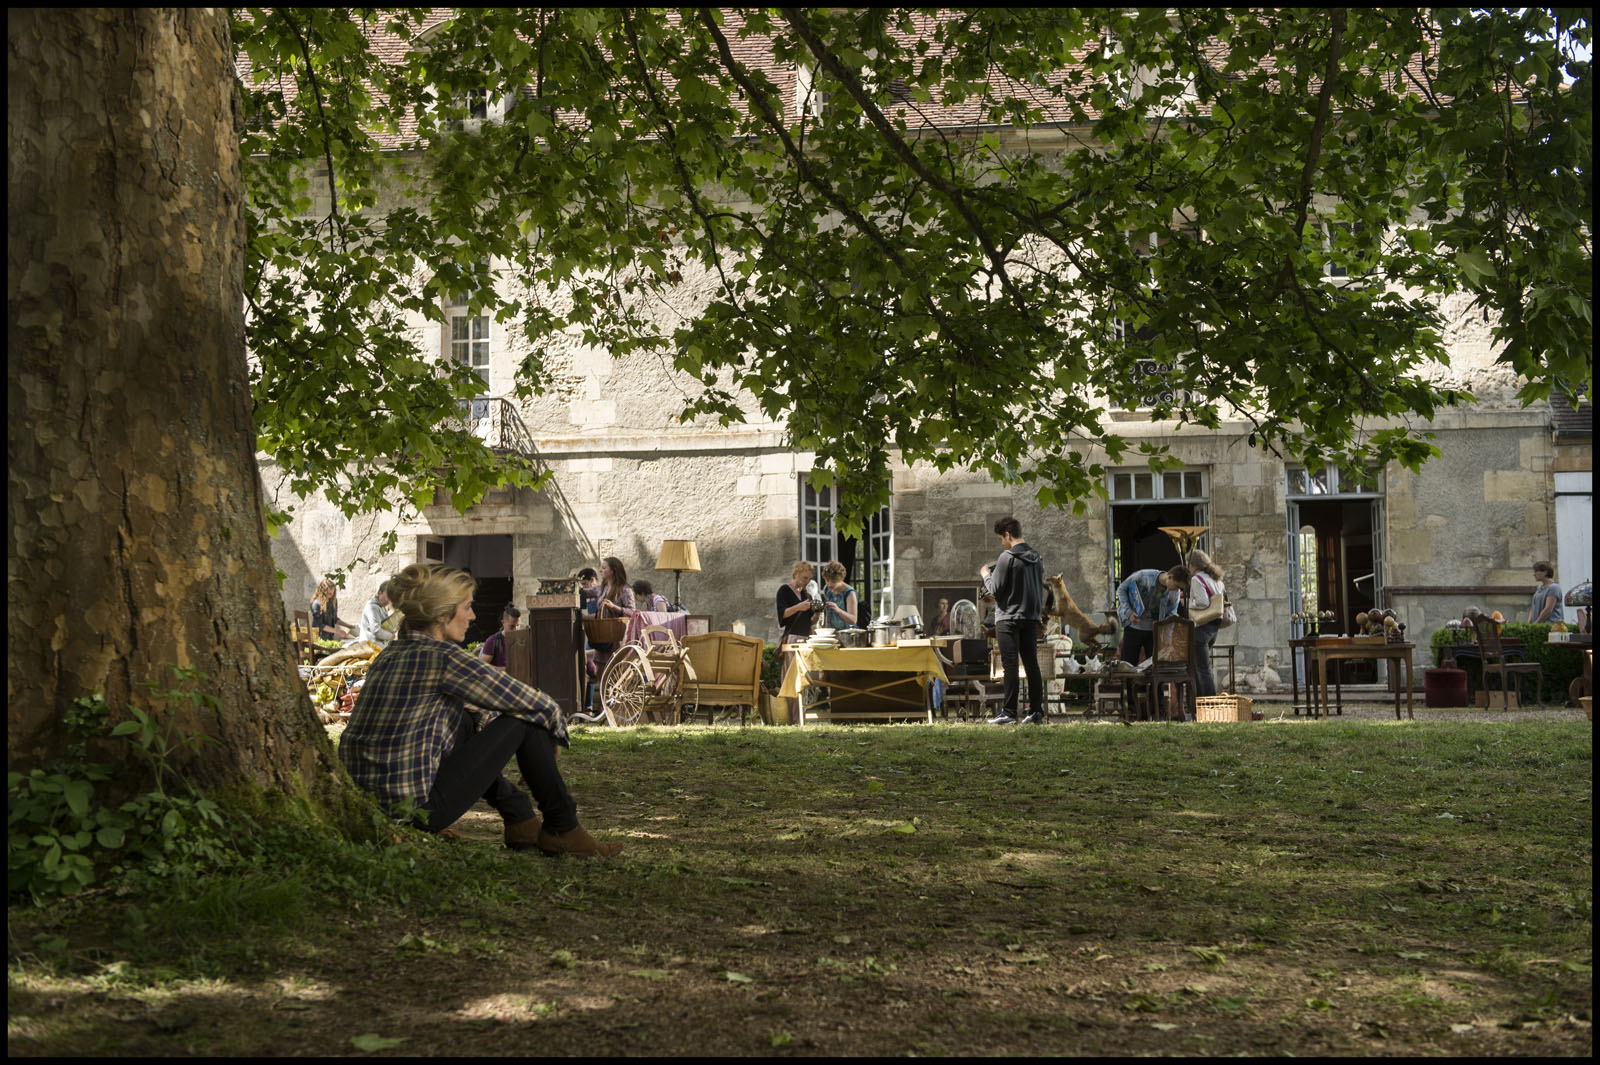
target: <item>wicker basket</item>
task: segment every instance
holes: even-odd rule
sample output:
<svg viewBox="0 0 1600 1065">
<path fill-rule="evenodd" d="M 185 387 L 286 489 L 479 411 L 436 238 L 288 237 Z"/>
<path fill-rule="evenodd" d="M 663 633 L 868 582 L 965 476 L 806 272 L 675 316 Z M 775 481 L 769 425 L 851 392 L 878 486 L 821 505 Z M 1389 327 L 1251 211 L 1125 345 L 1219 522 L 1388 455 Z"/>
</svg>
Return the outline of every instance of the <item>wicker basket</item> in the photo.
<svg viewBox="0 0 1600 1065">
<path fill-rule="evenodd" d="M 582 623 L 586 637 L 592 643 L 617 643 L 625 637 L 627 629 L 627 618 L 609 619 L 585 618 Z"/>
<path fill-rule="evenodd" d="M 1248 697 L 1224 693 L 1216 696 L 1196 697 L 1196 722 L 1220 722 L 1251 721 L 1253 701 Z"/>
</svg>

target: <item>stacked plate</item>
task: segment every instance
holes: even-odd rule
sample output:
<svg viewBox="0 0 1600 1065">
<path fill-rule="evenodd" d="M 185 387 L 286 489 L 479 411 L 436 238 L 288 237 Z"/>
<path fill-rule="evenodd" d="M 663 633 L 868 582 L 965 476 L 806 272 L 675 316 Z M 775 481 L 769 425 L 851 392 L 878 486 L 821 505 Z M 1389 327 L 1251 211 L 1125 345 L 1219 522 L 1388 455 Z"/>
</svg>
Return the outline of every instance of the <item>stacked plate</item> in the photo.
<svg viewBox="0 0 1600 1065">
<path fill-rule="evenodd" d="M 824 648 L 839 648 L 839 641 L 831 636 L 813 635 L 807 642 L 809 646 Z"/>
</svg>

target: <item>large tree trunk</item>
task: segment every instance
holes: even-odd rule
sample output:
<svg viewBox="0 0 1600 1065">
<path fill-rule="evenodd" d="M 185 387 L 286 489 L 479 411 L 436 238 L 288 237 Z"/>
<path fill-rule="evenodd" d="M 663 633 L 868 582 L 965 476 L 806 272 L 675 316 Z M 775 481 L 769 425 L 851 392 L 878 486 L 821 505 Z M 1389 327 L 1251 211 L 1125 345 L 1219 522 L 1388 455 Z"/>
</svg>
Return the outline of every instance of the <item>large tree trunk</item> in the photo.
<svg viewBox="0 0 1600 1065">
<path fill-rule="evenodd" d="M 265 533 L 245 356 L 242 297 L 244 238 L 237 110 L 227 13 L 225 9 L 8 11 L 8 513 L 8 761 L 12 769 L 33 766 L 61 749 L 61 714 L 79 695 L 104 690 L 115 720 L 126 716 L 128 703 L 179 715 L 181 725 L 213 738 L 181 768 L 202 788 L 244 782 L 329 798 L 349 788 L 295 672 L 289 635 Z M 143 680 L 169 684 L 173 665 L 203 670 L 221 709 L 163 708 L 139 686 Z"/>
</svg>

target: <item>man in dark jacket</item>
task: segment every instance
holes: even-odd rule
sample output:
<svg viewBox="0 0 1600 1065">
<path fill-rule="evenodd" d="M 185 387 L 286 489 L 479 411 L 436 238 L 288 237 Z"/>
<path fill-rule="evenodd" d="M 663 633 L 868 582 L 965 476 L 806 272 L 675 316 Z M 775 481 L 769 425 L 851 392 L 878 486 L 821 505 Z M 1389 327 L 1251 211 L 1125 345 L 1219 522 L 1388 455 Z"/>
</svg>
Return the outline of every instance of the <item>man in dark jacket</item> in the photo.
<svg viewBox="0 0 1600 1065">
<path fill-rule="evenodd" d="M 990 724 L 1016 724 L 1018 719 L 1018 657 L 1028 678 L 1030 714 L 1021 721 L 1032 724 L 1044 724 L 1044 685 L 1038 663 L 1037 649 L 1044 592 L 1042 557 L 1023 540 L 1019 521 L 1013 516 L 996 521 L 994 528 L 1005 549 L 993 567 L 985 565 L 981 571 L 987 592 L 996 599 L 995 629 L 1004 671 L 1004 698 L 1001 713 L 990 720 Z"/>
</svg>

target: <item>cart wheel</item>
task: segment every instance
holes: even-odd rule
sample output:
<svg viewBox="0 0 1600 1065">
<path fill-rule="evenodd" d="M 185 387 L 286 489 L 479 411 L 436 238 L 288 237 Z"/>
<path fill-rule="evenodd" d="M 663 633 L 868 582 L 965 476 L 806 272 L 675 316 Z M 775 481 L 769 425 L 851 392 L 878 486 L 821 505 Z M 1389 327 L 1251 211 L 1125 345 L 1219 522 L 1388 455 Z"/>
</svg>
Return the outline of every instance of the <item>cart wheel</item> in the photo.
<svg viewBox="0 0 1600 1065">
<path fill-rule="evenodd" d="M 617 726 L 631 726 L 639 723 L 648 699 L 653 695 L 646 673 L 643 657 L 635 646 L 629 645 L 618 650 L 606 667 L 600 682 L 600 698 L 602 706 Z"/>
</svg>

